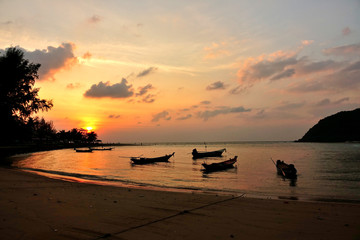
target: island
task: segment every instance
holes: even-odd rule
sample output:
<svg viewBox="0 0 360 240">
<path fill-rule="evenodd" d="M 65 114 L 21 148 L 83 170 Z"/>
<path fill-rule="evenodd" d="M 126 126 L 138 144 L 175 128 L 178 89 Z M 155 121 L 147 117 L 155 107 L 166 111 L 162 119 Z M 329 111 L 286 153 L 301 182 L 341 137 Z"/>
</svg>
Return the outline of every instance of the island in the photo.
<svg viewBox="0 0 360 240">
<path fill-rule="evenodd" d="M 360 141 L 360 108 L 350 111 L 345 111 L 339 112 L 333 115 L 326 117 L 322 119 L 315 125 L 311 128 L 308 131 L 301 139 L 297 140 L 297 142 L 353 142 Z"/>
</svg>

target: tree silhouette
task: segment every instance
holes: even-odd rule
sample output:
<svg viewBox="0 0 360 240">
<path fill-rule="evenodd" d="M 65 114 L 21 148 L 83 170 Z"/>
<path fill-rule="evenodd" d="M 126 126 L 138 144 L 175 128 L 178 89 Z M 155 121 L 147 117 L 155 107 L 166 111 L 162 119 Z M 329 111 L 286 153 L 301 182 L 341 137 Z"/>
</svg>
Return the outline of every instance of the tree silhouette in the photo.
<svg viewBox="0 0 360 240">
<path fill-rule="evenodd" d="M 92 132 L 87 132 L 86 135 L 86 141 L 89 143 L 94 143 L 97 139 L 97 134 L 95 132 L 91 131 Z"/>
<path fill-rule="evenodd" d="M 12 47 L 7 49 L 4 55 L 0 57 L 0 113 L 3 131 L 2 129 L 3 134 L 0 141 L 7 143 L 14 140 L 23 140 L 24 136 L 23 133 L 27 123 L 31 115 L 40 111 L 46 111 L 52 108 L 53 105 L 51 100 L 40 99 L 38 96 L 39 88 L 34 88 L 35 80 L 38 79 L 38 69 L 40 68 L 40 64 L 29 63 L 29 61 L 24 58 L 24 53 L 19 49 L 15 47 Z"/>
<path fill-rule="evenodd" d="M 63 143 L 67 143 L 84 144 L 90 144 L 95 143 L 97 139 L 97 135 L 95 132 L 91 131 L 92 132 L 86 132 L 88 131 L 84 129 L 80 129 L 74 128 L 69 131 L 62 130 L 57 132 L 56 134 L 59 141 Z"/>
</svg>

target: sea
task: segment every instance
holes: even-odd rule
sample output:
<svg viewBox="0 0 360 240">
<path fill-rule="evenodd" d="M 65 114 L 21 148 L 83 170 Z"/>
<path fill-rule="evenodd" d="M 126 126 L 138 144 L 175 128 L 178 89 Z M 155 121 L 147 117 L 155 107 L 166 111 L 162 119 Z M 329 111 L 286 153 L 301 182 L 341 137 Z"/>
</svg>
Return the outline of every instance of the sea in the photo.
<svg viewBox="0 0 360 240">
<path fill-rule="evenodd" d="M 162 143 L 140 144 L 128 146 L 116 146 L 110 151 L 94 151 L 90 153 L 80 153 L 70 149 L 47 151 L 13 156 L 13 167 L 45 176 L 64 180 L 122 187 L 153 189 L 167 191 L 201 192 L 219 194 L 243 195 L 249 197 L 272 199 L 285 199 L 309 201 L 354 202 L 360 203 L 360 143 L 310 143 L 288 142 L 221 142 L 203 143 Z M 279 159 L 295 165 L 299 176 L 294 180 L 286 179 L 277 174 L 276 168 L 273 162 Z M 202 163 L 210 163 L 223 161 L 238 155 L 238 160 L 232 169 L 209 173 L 204 172 Z M 132 165 L 129 157 L 156 157 L 172 153 L 175 152 L 174 156 L 166 162 L 142 165 Z M 208 158 L 193 160 L 191 152 L 195 148 L 199 151 L 210 151 L 227 148 L 222 157 Z"/>
</svg>

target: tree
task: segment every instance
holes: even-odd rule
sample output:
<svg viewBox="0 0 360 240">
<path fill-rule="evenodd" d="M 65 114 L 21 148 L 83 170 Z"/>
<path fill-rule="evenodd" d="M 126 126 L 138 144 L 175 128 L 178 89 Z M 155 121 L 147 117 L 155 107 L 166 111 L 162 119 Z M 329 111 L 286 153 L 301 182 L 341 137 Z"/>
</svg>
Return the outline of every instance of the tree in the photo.
<svg viewBox="0 0 360 240">
<path fill-rule="evenodd" d="M 84 129 L 80 129 L 74 128 L 69 131 L 62 130 L 56 133 L 57 137 L 60 142 L 67 143 L 83 144 L 86 143 L 90 144 L 91 143 L 95 143 L 97 140 L 97 135 L 95 132 L 91 131 L 92 132 L 86 132 L 88 131 Z"/>
<path fill-rule="evenodd" d="M 47 111 L 51 109 L 53 105 L 51 100 L 40 99 L 38 96 L 39 88 L 34 88 L 35 80 L 38 79 L 38 69 L 40 68 L 40 64 L 29 63 L 29 61 L 24 58 L 24 53 L 19 49 L 15 47 L 12 47 L 7 49 L 4 55 L 0 57 L 0 111 L 3 130 L 3 135 L 0 141 L 22 140 L 23 137 L 21 129 L 25 126 L 31 115 L 40 111 Z"/>
<path fill-rule="evenodd" d="M 97 139 L 97 134 L 95 132 L 91 131 L 92 132 L 87 132 L 86 135 L 86 139 L 88 143 L 94 143 Z"/>
<path fill-rule="evenodd" d="M 43 118 L 39 119 L 37 116 L 33 122 L 35 123 L 33 128 L 34 132 L 34 137 L 38 138 L 42 143 L 45 139 L 45 141 L 54 140 L 56 136 L 56 130 L 53 125 L 53 123 L 52 121 L 48 122 Z"/>
</svg>

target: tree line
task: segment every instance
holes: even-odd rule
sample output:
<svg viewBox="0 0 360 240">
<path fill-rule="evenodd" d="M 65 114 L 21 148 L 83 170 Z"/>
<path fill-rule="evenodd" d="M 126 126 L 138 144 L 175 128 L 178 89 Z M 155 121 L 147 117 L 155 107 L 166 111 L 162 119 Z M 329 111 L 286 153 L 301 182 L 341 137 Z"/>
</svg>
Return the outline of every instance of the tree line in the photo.
<svg viewBox="0 0 360 240">
<path fill-rule="evenodd" d="M 0 58 L 0 117 L 2 132 L 0 139 L 0 144 L 5 145 L 20 143 L 57 143 L 55 142 L 80 144 L 87 143 L 95 143 L 97 140 L 97 134 L 94 132 L 89 132 L 84 129 L 80 129 L 74 128 L 68 131 L 63 130 L 57 131 L 54 126 L 52 121 L 47 121 L 43 118 L 35 117 L 33 115 L 41 111 L 49 111 L 53 106 L 52 100 L 40 99 L 38 95 L 40 89 L 34 87 L 36 79 L 39 79 L 38 71 L 41 65 L 32 63 L 24 58 L 24 52 L 18 48 L 10 46 Z"/>
</svg>

